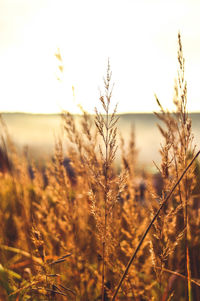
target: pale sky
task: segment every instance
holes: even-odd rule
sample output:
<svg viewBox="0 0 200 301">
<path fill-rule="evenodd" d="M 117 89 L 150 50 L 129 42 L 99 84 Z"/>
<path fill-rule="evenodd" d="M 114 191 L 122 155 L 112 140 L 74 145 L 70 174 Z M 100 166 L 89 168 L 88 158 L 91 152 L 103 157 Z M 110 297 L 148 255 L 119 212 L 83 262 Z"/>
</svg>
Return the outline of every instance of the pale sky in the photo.
<svg viewBox="0 0 200 301">
<path fill-rule="evenodd" d="M 171 109 L 174 80 L 177 74 L 177 36 L 179 29 L 182 37 L 184 56 L 186 60 L 186 77 L 188 84 L 188 107 L 190 111 L 200 111 L 200 91 L 199 87 L 200 53 L 200 0 L 194 0 L 62 0 L 0 0 L 0 111 L 16 111 L 38 113 L 55 113 L 65 109 L 73 113 L 78 111 L 77 104 L 81 104 L 85 110 L 92 112 L 99 103 L 99 88 L 103 87 L 102 79 L 106 71 L 108 57 L 109 57 L 115 85 L 113 95 L 113 103 L 118 103 L 118 112 L 151 112 L 158 109 L 153 95 L 156 93 L 164 107 Z M 63 60 L 64 72 L 60 75 L 55 54 L 59 47 Z M 61 77 L 61 81 L 57 81 L 57 77 Z"/>
</svg>

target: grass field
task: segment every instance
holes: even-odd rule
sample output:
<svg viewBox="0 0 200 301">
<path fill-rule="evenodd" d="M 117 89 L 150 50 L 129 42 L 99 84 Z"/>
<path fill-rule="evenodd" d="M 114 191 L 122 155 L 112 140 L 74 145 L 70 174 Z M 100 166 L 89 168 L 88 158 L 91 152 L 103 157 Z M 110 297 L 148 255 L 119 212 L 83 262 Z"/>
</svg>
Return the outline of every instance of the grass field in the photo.
<svg viewBox="0 0 200 301">
<path fill-rule="evenodd" d="M 78 125 L 72 114 L 63 111 L 62 120 L 64 135 L 56 140 L 53 156 L 40 165 L 29 156 L 27 148 L 19 152 L 8 132 L 5 123 L 1 121 L 0 178 L 0 300 L 85 300 L 121 300 L 196 301 L 200 300 L 200 166 L 198 158 L 199 152 L 194 146 L 192 124 L 187 111 L 187 86 L 184 76 L 184 62 L 180 34 L 178 40 L 178 74 L 173 101 L 176 109 L 173 113 L 166 111 L 156 96 L 159 112 L 155 114 L 159 121 L 159 128 L 162 138 L 162 144 L 160 148 L 161 162 L 159 166 L 155 165 L 156 175 L 146 171 L 140 172 L 137 168 L 138 153 L 134 130 L 129 135 L 118 137 L 118 119 L 117 110 L 109 111 L 112 100 L 112 82 L 109 62 L 104 83 L 105 89 L 99 99 L 102 105 L 103 113 L 96 111 L 95 119 L 83 111 Z M 118 149 L 120 154 L 117 167 L 115 162 Z M 64 148 L 67 140 L 68 148 Z"/>
</svg>

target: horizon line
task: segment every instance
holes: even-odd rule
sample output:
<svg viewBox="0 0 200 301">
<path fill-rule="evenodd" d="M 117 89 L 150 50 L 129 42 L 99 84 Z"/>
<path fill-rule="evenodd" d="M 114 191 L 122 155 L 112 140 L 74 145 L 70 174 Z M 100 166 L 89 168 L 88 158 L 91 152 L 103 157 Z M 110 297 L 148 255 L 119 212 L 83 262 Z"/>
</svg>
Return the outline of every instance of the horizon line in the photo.
<svg viewBox="0 0 200 301">
<path fill-rule="evenodd" d="M 65 110 L 62 112 L 49 113 L 35 112 L 30 112 L 16 111 L 10 112 L 12 111 L 4 111 L 0 112 L 0 115 L 7 114 L 31 115 L 60 115 L 64 112 L 68 112 L 72 114 L 73 115 L 82 115 L 82 113 L 72 113 L 69 111 Z M 116 112 L 116 115 L 120 115 L 137 114 L 153 114 L 159 112 L 159 111 L 146 112 L 138 111 L 136 112 Z M 189 114 L 199 114 L 200 112 L 200 111 L 188 111 Z M 92 113 L 85 111 L 90 115 L 95 115 L 95 111 L 94 113 Z M 168 111 L 171 113 L 175 113 L 175 111 Z M 112 114 L 112 113 L 113 112 L 109 113 Z"/>
</svg>

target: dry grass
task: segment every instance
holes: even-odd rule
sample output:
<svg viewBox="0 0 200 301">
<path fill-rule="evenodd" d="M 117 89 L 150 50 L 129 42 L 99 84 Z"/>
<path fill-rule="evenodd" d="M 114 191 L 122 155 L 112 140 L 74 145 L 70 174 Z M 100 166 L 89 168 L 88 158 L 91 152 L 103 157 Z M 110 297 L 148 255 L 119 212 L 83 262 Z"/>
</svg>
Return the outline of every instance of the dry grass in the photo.
<svg viewBox="0 0 200 301">
<path fill-rule="evenodd" d="M 117 122 L 116 109 L 110 113 L 112 93 L 111 75 L 109 63 L 104 83 L 105 89 L 100 97 L 103 113 L 96 112 L 95 119 L 83 111 L 80 130 L 70 112 L 63 112 L 62 118 L 66 136 L 56 140 L 54 158 L 46 162 L 45 169 L 29 161 L 26 148 L 21 155 L 16 150 L 3 122 L 2 125 L 2 140 L 0 168 L 0 216 L 1 220 L 0 237 L 0 300 L 124 300 L 166 300 L 200 300 L 200 218 L 199 193 L 200 167 L 192 140 L 192 124 L 187 112 L 187 87 L 184 77 L 184 63 L 180 34 L 178 40 L 178 75 L 174 97 L 175 111 L 171 113 L 165 110 L 156 97 L 161 112 L 155 114 L 164 123 L 159 129 L 164 139 L 160 151 L 162 160 L 159 169 L 159 187 L 153 184 L 153 175 L 146 174 L 138 185 L 138 175 L 136 170 L 137 154 L 134 137 L 134 131 L 131 132 L 128 147 L 121 136 L 121 167 L 119 173 L 115 165 L 115 156 L 117 149 Z M 66 141 L 68 146 L 64 152 Z M 59 56 L 60 64 L 63 59 Z"/>
</svg>

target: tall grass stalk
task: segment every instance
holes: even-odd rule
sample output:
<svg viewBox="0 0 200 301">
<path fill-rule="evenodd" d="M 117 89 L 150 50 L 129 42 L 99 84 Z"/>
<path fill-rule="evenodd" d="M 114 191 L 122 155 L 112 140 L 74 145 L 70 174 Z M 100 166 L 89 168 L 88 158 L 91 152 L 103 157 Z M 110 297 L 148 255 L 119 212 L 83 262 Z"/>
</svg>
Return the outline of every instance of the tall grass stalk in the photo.
<svg viewBox="0 0 200 301">
<path fill-rule="evenodd" d="M 112 203 L 109 202 L 110 197 L 108 196 L 111 191 L 111 187 L 112 175 L 110 169 L 114 160 L 116 151 L 117 150 L 116 143 L 116 135 L 117 129 L 115 126 L 117 122 L 118 118 L 115 117 L 116 111 L 116 106 L 114 111 L 110 116 L 110 106 L 112 94 L 113 87 L 111 87 L 111 77 L 110 64 L 108 59 L 107 75 L 104 81 L 105 95 L 100 95 L 100 99 L 105 115 L 101 114 L 96 110 L 96 114 L 95 123 L 99 133 L 103 140 L 104 145 L 105 149 L 105 157 L 101 146 L 99 146 L 101 155 L 103 160 L 103 173 L 104 183 L 102 183 L 104 198 L 104 203 L 103 207 L 104 211 L 103 232 L 102 241 L 102 288 L 101 293 L 102 297 L 102 301 L 104 301 L 105 295 L 105 284 L 106 262 L 106 258 L 107 246 L 106 244 L 107 240 L 106 238 L 107 236 L 108 220 L 110 212 L 112 209 Z"/>
</svg>

